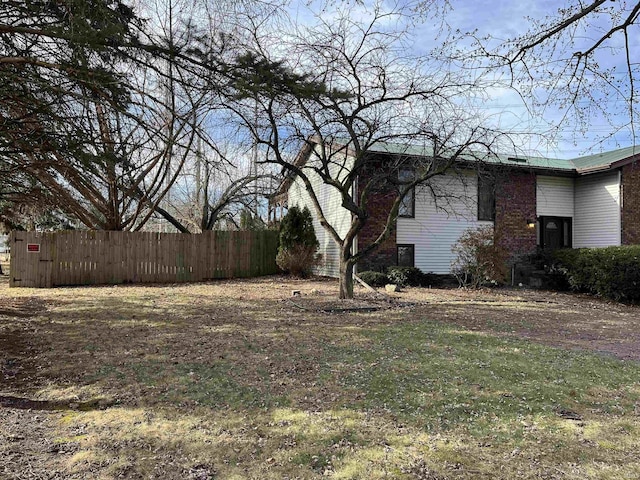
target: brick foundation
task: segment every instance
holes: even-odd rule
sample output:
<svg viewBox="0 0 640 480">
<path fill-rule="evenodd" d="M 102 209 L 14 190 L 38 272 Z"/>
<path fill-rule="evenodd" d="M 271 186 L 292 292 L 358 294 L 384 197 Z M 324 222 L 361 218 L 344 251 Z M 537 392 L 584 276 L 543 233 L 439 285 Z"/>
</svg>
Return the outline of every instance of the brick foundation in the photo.
<svg viewBox="0 0 640 480">
<path fill-rule="evenodd" d="M 621 239 L 623 245 L 640 244 L 640 162 L 636 161 L 622 167 L 622 192 L 623 198 L 621 212 L 621 220 L 622 226 Z"/>
<path fill-rule="evenodd" d="M 527 222 L 536 219 L 536 178 L 535 173 L 512 171 L 500 174 L 496 180 L 496 207 L 495 230 L 496 240 L 498 244 L 506 248 L 510 254 L 511 260 L 535 252 L 537 244 L 536 229 L 527 226 Z"/>
</svg>

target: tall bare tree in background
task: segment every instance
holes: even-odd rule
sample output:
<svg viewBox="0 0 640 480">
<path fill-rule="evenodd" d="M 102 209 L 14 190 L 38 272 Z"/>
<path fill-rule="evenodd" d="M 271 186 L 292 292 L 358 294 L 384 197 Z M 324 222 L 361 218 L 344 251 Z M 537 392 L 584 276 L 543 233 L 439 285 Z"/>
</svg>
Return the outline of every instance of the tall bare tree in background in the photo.
<svg viewBox="0 0 640 480">
<path fill-rule="evenodd" d="M 238 52 L 224 39 L 233 37 L 232 26 L 225 13 L 232 5 L 235 12 L 251 8 L 253 2 L 213 2 L 182 0 L 151 0 L 133 5 L 119 0 L 64 0 L 60 2 L 35 0 L 27 2 L 3 2 L 0 9 L 0 167 L 3 171 L 0 204 L 6 220 L 16 212 L 16 204 L 57 205 L 62 212 L 88 228 L 118 230 L 143 228 L 151 217 L 162 217 L 180 231 L 190 231 L 176 217 L 170 196 L 177 180 L 191 173 L 184 169 L 197 164 L 198 145 L 215 150 L 217 132 L 208 120 L 223 108 L 218 91 L 228 62 Z M 219 163 L 206 165 L 228 171 L 232 167 L 226 159 Z M 239 188 L 225 199 L 225 205 L 239 197 Z M 207 225 L 215 224 L 215 219 L 208 219 Z M 252 182 L 235 179 L 243 185 Z M 222 176 L 205 175 L 213 180 Z"/>
<path fill-rule="evenodd" d="M 186 165 L 174 186 L 170 204 L 171 210 L 183 225 L 192 232 L 197 232 L 225 228 L 246 228 L 250 226 L 242 223 L 240 219 L 246 219 L 251 214 L 252 226 L 267 228 L 260 216 L 256 217 L 254 212 L 264 209 L 262 205 L 256 203 L 256 198 L 265 199 L 277 186 L 280 179 L 274 175 L 263 165 L 254 165 L 252 155 L 247 146 L 242 146 L 232 142 L 224 142 L 217 140 L 216 149 L 199 147 L 194 158 Z"/>
<path fill-rule="evenodd" d="M 190 3 L 192 9 L 189 18 L 197 17 L 200 23 L 209 34 L 208 41 L 213 45 L 224 44 L 224 51 L 219 51 L 220 75 L 209 77 L 204 87 L 207 94 L 206 108 L 199 110 L 197 120 L 207 137 L 200 137 L 190 159 L 184 166 L 170 196 L 166 198 L 166 205 L 189 231 L 197 232 L 219 228 L 243 228 L 240 212 L 251 215 L 251 224 L 266 226 L 260 216 L 266 212 L 266 198 L 277 184 L 271 169 L 257 164 L 256 160 L 261 154 L 249 129 L 230 124 L 227 103 L 230 85 L 235 77 L 242 76 L 233 60 L 244 53 L 253 40 L 247 37 L 247 30 L 243 24 L 243 19 L 249 19 L 253 22 L 275 25 L 285 17 L 283 9 L 285 2 L 240 1 L 226 0 L 213 2 L 204 0 Z M 176 3 L 169 0 L 154 0 L 154 10 L 159 11 L 158 4 Z"/>
</svg>

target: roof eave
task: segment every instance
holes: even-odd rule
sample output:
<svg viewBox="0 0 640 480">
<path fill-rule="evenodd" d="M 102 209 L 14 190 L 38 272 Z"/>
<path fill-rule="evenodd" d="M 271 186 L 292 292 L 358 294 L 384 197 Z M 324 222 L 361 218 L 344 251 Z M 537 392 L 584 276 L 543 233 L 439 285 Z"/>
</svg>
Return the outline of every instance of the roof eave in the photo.
<svg viewBox="0 0 640 480">
<path fill-rule="evenodd" d="M 640 153 L 639 153 L 612 163 L 611 166 L 615 168 L 620 167 L 634 163 L 639 162 L 640 162 Z"/>
<path fill-rule="evenodd" d="M 317 143 L 315 138 L 311 137 L 305 143 L 293 162 L 296 167 L 302 167 L 307 161 L 310 155 L 312 149 L 312 145 L 316 145 Z M 287 192 L 293 182 L 295 178 L 295 174 L 289 173 L 282 181 L 274 193 L 269 197 L 274 198 Z"/>
<path fill-rule="evenodd" d="M 526 163 L 502 163 L 504 162 L 495 163 L 467 160 L 458 160 L 459 163 L 471 166 L 481 165 L 488 168 L 505 168 L 522 170 L 533 171 L 537 173 L 541 172 L 549 174 L 553 174 L 563 176 L 574 176 L 577 171 L 573 168 L 562 168 L 533 165 Z"/>
<path fill-rule="evenodd" d="M 604 165 L 601 165 L 583 168 L 578 168 L 576 169 L 576 173 L 580 176 L 604 172 L 612 169 L 612 164 L 608 164 Z"/>
</svg>

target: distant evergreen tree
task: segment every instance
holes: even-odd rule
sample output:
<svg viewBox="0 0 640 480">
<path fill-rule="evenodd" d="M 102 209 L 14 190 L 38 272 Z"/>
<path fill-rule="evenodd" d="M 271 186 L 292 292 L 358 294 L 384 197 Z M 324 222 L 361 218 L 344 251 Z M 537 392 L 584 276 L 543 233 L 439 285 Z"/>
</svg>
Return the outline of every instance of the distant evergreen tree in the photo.
<svg viewBox="0 0 640 480">
<path fill-rule="evenodd" d="M 240 213 L 240 230 L 265 230 L 266 226 L 263 220 L 258 216 L 254 216 L 250 209 L 244 208 Z"/>
</svg>

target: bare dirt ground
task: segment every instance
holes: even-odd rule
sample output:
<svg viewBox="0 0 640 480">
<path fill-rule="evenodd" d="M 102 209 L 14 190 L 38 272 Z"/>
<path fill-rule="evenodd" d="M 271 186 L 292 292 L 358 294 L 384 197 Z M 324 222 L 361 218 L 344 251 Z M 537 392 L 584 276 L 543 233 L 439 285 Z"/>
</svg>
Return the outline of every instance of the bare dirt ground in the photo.
<svg viewBox="0 0 640 480">
<path fill-rule="evenodd" d="M 304 361 L 291 350 L 303 348 L 307 359 L 320 357 L 317 339 L 333 343 L 336 333 L 426 319 L 507 337 L 522 337 L 542 344 L 597 352 L 631 362 L 640 362 L 640 307 L 617 304 L 582 295 L 526 290 L 491 290 L 475 291 L 409 288 L 389 296 L 358 289 L 355 301 L 337 302 L 337 283 L 323 279 L 301 280 L 273 277 L 192 285 L 117 286 L 47 289 L 9 289 L 6 275 L 0 281 L 0 478 L 20 479 L 97 478 L 139 478 L 122 453 L 127 447 L 144 448 L 133 439 L 114 442 L 113 457 L 84 458 L 92 438 L 75 416 L 114 407 L 136 408 L 165 405 L 169 401 L 188 409 L 198 409 L 206 399 L 194 388 L 212 389 L 226 378 L 254 387 L 256 406 L 287 393 L 297 408 L 316 412 L 341 400 L 334 393 L 315 386 L 321 371 L 315 361 Z M 157 476 L 149 474 L 143 478 L 214 478 L 214 468 L 202 463 L 185 470 L 186 458 L 195 453 L 179 448 L 160 460 L 156 451 L 153 458 L 164 466 Z M 216 383 L 198 370 L 199 363 L 212 358 L 244 369 L 222 371 Z M 196 378 L 188 393 L 174 390 L 181 375 Z M 60 431 L 60 425 L 67 425 L 68 438 L 50 432 Z M 225 395 L 220 393 L 220 403 L 231 402 Z M 269 456 L 266 469 L 278 461 Z M 144 416 L 131 425 L 146 422 Z M 100 391 L 92 390 L 99 381 Z"/>
</svg>

